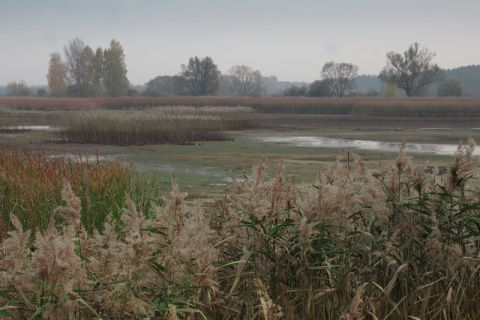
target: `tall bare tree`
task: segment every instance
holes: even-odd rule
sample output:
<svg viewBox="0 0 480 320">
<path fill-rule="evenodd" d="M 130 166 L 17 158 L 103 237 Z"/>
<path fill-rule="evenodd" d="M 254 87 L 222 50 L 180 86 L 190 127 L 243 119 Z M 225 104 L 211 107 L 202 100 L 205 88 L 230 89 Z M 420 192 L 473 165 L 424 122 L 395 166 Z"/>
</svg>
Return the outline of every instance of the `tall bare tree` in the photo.
<svg viewBox="0 0 480 320">
<path fill-rule="evenodd" d="M 201 59 L 197 57 L 189 59 L 188 65 L 181 65 L 181 70 L 180 77 L 183 85 L 191 95 L 196 96 L 211 95 L 215 94 L 218 88 L 219 84 L 220 71 L 219 71 L 217 66 L 209 56 Z"/>
<path fill-rule="evenodd" d="M 261 91 L 262 78 L 261 74 L 258 70 L 254 70 L 250 67 L 245 65 L 238 65 L 231 68 L 228 73 L 233 79 L 233 85 L 237 94 L 241 96 L 246 96 L 259 95 Z"/>
<path fill-rule="evenodd" d="M 391 51 L 387 53 L 387 64 L 379 74 L 379 78 L 384 82 L 399 88 L 403 89 L 408 97 L 423 95 L 430 84 L 442 80 L 444 77 L 443 72 L 437 64 L 433 64 L 432 60 L 435 54 L 430 52 L 427 48 L 420 48 L 419 43 L 414 43 L 402 54 Z"/>
<path fill-rule="evenodd" d="M 67 90 L 66 75 L 67 75 L 66 71 L 66 67 L 62 60 L 60 53 L 56 52 L 50 55 L 49 67 L 47 77 L 48 84 L 51 95 L 57 97 L 64 96 Z"/>
<path fill-rule="evenodd" d="M 123 48 L 119 42 L 113 39 L 110 44 L 110 47 L 104 50 L 103 57 L 103 78 L 104 84 L 109 95 L 113 97 L 123 96 L 127 94 L 129 83 L 127 76 L 127 70 L 125 62 L 125 57 L 124 53 Z"/>
<path fill-rule="evenodd" d="M 333 96 L 338 97 L 343 97 L 347 93 L 355 88 L 355 82 L 358 72 L 358 66 L 348 63 L 336 63 L 332 61 L 327 63 L 323 66 L 321 74 L 323 79 L 329 87 Z"/>
<path fill-rule="evenodd" d="M 77 95 L 81 97 L 91 96 L 94 92 L 95 60 L 95 54 L 91 48 L 85 45 L 81 39 L 75 38 L 74 40 L 70 40 L 68 45 L 64 47 L 65 61 L 67 69 L 67 73 L 70 84 L 74 86 Z"/>
</svg>

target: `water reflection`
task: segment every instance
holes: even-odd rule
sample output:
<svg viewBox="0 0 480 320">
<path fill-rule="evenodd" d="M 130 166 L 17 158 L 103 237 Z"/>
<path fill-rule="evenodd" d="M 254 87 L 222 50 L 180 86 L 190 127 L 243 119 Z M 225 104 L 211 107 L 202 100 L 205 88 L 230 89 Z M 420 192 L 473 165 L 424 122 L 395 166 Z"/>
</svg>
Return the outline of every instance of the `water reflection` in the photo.
<svg viewBox="0 0 480 320">
<path fill-rule="evenodd" d="M 0 126 L 0 130 L 4 130 L 9 131 L 9 130 L 13 131 L 22 130 L 41 131 L 48 131 L 56 129 L 51 126 L 45 125 L 19 125 L 17 126 Z"/>
<path fill-rule="evenodd" d="M 400 143 L 388 142 L 382 142 L 362 140 L 352 140 L 307 136 L 265 136 L 257 138 L 266 142 L 292 144 L 297 146 L 312 147 L 346 148 L 395 152 L 398 152 L 400 147 Z M 414 153 L 433 154 L 438 155 L 453 155 L 457 149 L 457 145 L 429 144 L 407 143 L 405 149 L 407 152 Z M 475 155 L 480 155 L 480 150 L 476 149 L 474 152 Z"/>
</svg>

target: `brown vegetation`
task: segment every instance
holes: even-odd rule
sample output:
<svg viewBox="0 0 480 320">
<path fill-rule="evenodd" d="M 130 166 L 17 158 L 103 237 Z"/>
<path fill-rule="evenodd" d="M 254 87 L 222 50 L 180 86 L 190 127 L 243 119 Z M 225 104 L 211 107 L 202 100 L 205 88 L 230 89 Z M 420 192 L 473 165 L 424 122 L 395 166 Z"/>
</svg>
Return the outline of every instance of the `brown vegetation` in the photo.
<svg viewBox="0 0 480 320">
<path fill-rule="evenodd" d="M 151 186 L 155 181 L 147 182 L 138 181 L 132 168 L 124 167 L 119 162 L 106 162 L 99 159 L 88 159 L 80 156 L 70 157 L 65 156 L 52 158 L 45 155 L 11 149 L 0 151 L 0 217 L 0 240 L 5 238 L 6 230 L 11 228 L 10 214 L 15 215 L 22 224 L 24 228 L 44 230 L 49 226 L 53 210 L 62 203 L 60 194 L 64 181 L 68 181 L 74 191 L 80 198 L 82 202 L 82 223 L 88 231 L 101 227 L 108 215 L 119 216 L 125 205 L 125 196 L 127 195 L 136 201 L 137 205 L 146 211 L 151 205 L 150 201 L 159 196 Z"/>
<path fill-rule="evenodd" d="M 0 106 L 20 110 L 51 111 L 66 110 L 121 109 L 142 108 L 158 106 L 193 106 L 197 107 L 210 106 L 244 106 L 253 108 L 256 112 L 263 113 L 312 114 L 340 114 L 409 117 L 480 117 L 480 100 L 476 98 L 332 98 L 280 97 L 257 98 L 243 97 L 189 97 L 155 98 L 138 97 L 132 98 L 86 98 L 82 99 L 74 98 L 57 99 L 47 98 L 7 98 L 0 98 Z"/>
<path fill-rule="evenodd" d="M 198 141 L 213 141 L 228 140 L 224 130 L 243 129 L 252 127 L 256 124 L 251 108 L 241 107 L 188 107 L 179 106 L 175 107 L 161 107 L 133 110 L 124 110 L 110 111 L 102 110 L 82 113 L 73 115 L 66 124 L 66 128 L 59 133 L 67 142 L 78 143 L 92 143 L 120 145 L 138 145 L 160 143 L 180 144 Z"/>
<path fill-rule="evenodd" d="M 89 234 L 82 222 L 84 204 L 74 193 L 69 183 L 65 182 L 61 195 L 65 205 L 54 210 L 50 224 L 44 230 L 26 231 L 14 214 L 9 217 L 14 228 L 0 246 L 0 312 L 18 319 L 35 316 L 48 319 L 80 318 L 139 318 L 282 319 L 475 319 L 479 312 L 479 204 L 480 186 L 473 173 L 478 164 L 472 155 L 474 143 L 471 138 L 468 145 L 459 147 L 450 170 L 444 175 L 426 173 L 423 167 L 414 167 L 402 148 L 394 166 L 383 166 L 380 174 L 374 178 L 359 157 L 342 154 L 331 167 L 320 171 L 315 186 L 304 188 L 285 178 L 283 164 L 279 163 L 275 177 L 268 178 L 265 161 L 260 162 L 249 175 L 234 179 L 231 191 L 218 205 L 209 220 L 201 206 L 188 209 L 174 179 L 171 193 L 163 206 L 146 211 L 138 210 L 128 198 L 122 216 L 105 220 L 102 228 Z"/>
</svg>

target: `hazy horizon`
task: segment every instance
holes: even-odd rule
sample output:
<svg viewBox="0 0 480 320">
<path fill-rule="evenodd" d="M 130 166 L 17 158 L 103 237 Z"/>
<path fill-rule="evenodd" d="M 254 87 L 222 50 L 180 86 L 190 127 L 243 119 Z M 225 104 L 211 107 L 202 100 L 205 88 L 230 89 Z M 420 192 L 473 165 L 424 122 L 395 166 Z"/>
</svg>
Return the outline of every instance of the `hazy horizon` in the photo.
<svg viewBox="0 0 480 320">
<path fill-rule="evenodd" d="M 174 75 L 179 73 L 181 64 L 186 64 L 191 56 L 210 56 L 222 72 L 226 73 L 232 66 L 245 64 L 261 72 L 263 76 L 275 75 L 279 80 L 309 82 L 319 79 L 322 66 L 328 61 L 347 62 L 359 65 L 359 74 L 377 75 L 385 64 L 385 54 L 389 51 L 404 52 L 414 41 L 436 53 L 434 62 L 444 69 L 480 64 L 480 21 L 478 17 L 480 2 L 472 0 L 443 1 L 439 0 L 406 0 L 399 4 L 376 0 L 363 1 L 263 0 L 246 0 L 242 2 L 223 0 L 186 0 L 142 1 L 114 0 L 70 2 L 57 0 L 46 2 L 20 0 L 3 4 L 0 14 L 2 53 L 0 61 L 0 85 L 22 80 L 29 85 L 46 85 L 49 55 L 54 52 L 63 53 L 63 47 L 72 39 L 78 37 L 95 50 L 98 46 L 106 49 L 112 39 L 118 40 L 124 48 L 129 79 L 132 84 L 140 85 L 159 75 Z"/>
</svg>

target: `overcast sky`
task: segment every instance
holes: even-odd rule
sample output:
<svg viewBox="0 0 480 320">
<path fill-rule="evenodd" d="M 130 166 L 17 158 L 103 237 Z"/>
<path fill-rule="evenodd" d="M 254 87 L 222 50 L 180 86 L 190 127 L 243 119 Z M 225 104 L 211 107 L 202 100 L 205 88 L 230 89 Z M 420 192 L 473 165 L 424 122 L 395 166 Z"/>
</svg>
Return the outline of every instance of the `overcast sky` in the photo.
<svg viewBox="0 0 480 320">
<path fill-rule="evenodd" d="M 159 75 L 176 75 L 191 56 L 210 56 L 222 72 L 226 73 L 232 66 L 244 64 L 258 70 L 265 76 L 275 75 L 280 80 L 309 82 L 320 78 L 320 70 L 325 63 L 331 61 L 352 63 L 358 65 L 360 74 L 378 74 L 385 64 L 385 54 L 389 51 L 404 52 L 411 43 L 417 42 L 436 54 L 434 61 L 446 69 L 480 63 L 480 0 L 231 0 L 42 0 L 0 0 L 0 85 L 22 80 L 29 84 L 46 84 L 49 56 L 52 52 L 62 52 L 69 40 L 78 37 L 95 50 L 98 46 L 106 49 L 114 38 L 124 47 L 129 81 L 134 84 L 142 84 Z"/>
</svg>

